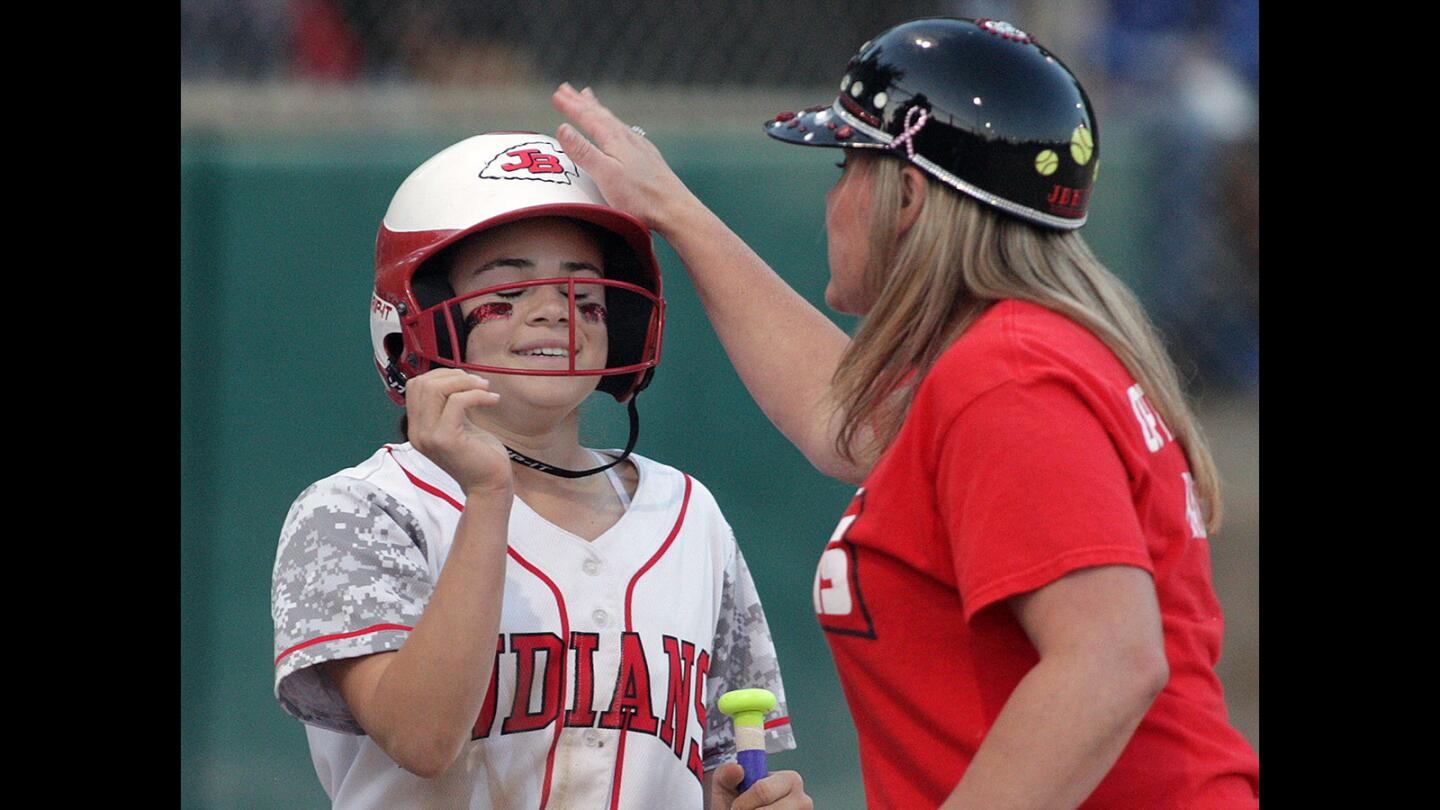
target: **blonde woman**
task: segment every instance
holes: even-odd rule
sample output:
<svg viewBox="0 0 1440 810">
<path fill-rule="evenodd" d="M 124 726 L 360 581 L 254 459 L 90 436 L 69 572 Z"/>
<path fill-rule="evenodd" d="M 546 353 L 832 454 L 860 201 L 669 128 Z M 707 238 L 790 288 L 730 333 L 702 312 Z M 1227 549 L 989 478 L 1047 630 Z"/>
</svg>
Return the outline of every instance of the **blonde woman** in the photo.
<svg viewBox="0 0 1440 810">
<path fill-rule="evenodd" d="M 765 413 L 820 471 L 860 487 L 819 559 L 813 597 L 857 725 L 867 798 L 871 807 L 1258 807 L 1258 757 L 1228 720 L 1216 664 L 1223 622 L 1211 583 L 1207 535 L 1220 524 L 1217 472 L 1166 354 L 1133 295 L 1095 259 L 1079 235 L 1100 161 L 1099 136 L 1090 102 L 1071 72 L 1020 28 L 994 20 L 926 19 L 902 24 L 875 37 L 848 63 L 833 104 L 775 116 L 764 128 L 780 141 L 843 149 L 842 176 L 825 200 L 831 278 L 824 297 L 831 309 L 865 316 L 852 339 L 810 306 L 683 186 L 640 130 L 627 127 L 586 91 L 560 86 L 552 102 L 584 132 L 563 124 L 557 135 L 569 155 L 594 175 L 609 201 L 654 228 L 677 250 L 735 367 Z"/>
</svg>

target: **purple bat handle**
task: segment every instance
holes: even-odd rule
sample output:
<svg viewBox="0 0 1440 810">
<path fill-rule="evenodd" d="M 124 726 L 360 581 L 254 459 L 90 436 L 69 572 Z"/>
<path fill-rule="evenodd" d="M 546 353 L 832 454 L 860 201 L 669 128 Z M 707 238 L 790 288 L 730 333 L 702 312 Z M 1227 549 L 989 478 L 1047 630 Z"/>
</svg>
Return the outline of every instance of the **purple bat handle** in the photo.
<svg viewBox="0 0 1440 810">
<path fill-rule="evenodd" d="M 737 751 L 737 760 L 744 769 L 745 775 L 738 787 L 739 792 L 743 793 L 751 787 L 755 782 L 769 775 L 765 749 L 755 749 Z"/>
</svg>

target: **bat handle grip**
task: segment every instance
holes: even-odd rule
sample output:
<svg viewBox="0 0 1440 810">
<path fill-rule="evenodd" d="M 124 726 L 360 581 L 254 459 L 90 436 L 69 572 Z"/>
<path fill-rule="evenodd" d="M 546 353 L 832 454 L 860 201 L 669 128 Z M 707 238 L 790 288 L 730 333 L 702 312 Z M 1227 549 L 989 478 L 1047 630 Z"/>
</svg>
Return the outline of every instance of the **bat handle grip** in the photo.
<svg viewBox="0 0 1440 810">
<path fill-rule="evenodd" d="M 765 739 L 764 714 L 774 708 L 777 702 L 774 694 L 767 690 L 758 688 L 749 688 L 729 691 L 722 695 L 718 702 L 718 708 L 733 720 L 735 737 L 736 757 L 744 772 L 744 777 L 737 787 L 742 794 L 756 782 L 768 776 Z"/>
<path fill-rule="evenodd" d="M 745 775 L 738 787 L 739 793 L 744 793 L 756 782 L 768 776 L 768 767 L 765 749 L 759 749 L 741 750 L 737 752 L 737 761 L 744 769 Z"/>
</svg>

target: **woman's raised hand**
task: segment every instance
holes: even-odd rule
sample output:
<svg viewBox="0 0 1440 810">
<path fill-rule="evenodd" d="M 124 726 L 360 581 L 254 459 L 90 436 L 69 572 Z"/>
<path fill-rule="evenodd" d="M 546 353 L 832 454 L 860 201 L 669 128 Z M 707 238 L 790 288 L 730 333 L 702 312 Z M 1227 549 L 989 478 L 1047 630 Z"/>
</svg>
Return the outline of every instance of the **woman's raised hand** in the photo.
<svg viewBox="0 0 1440 810">
<path fill-rule="evenodd" d="M 679 207 L 696 199 L 670 168 L 656 146 L 643 135 L 633 130 L 599 102 L 589 87 L 579 92 L 565 82 L 552 95 L 552 105 L 575 125 L 563 124 L 557 130 L 556 137 L 572 160 L 593 177 L 609 204 L 635 217 L 664 236 Z"/>
</svg>

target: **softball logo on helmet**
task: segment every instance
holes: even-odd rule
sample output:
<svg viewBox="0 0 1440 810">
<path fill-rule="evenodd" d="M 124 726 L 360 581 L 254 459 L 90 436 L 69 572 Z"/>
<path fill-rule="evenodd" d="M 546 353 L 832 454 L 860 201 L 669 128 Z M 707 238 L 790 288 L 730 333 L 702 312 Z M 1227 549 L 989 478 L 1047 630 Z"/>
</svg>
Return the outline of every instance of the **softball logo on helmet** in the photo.
<svg viewBox="0 0 1440 810">
<path fill-rule="evenodd" d="M 510 180 L 534 180 L 570 185 L 572 176 L 579 177 L 578 172 L 573 163 L 558 147 L 554 142 L 537 140 L 511 146 L 491 159 L 480 174 L 480 178 Z"/>
<path fill-rule="evenodd" d="M 1082 124 L 1076 128 L 1072 134 L 1070 145 L 1071 154 L 1076 163 L 1083 166 L 1090 160 L 1094 145 L 1089 129 Z"/>
<path fill-rule="evenodd" d="M 1040 152 L 1037 156 L 1035 162 L 1035 169 L 1043 176 L 1048 176 L 1054 173 L 1058 167 L 1059 161 L 1058 157 L 1053 150 L 1047 149 Z"/>
</svg>

